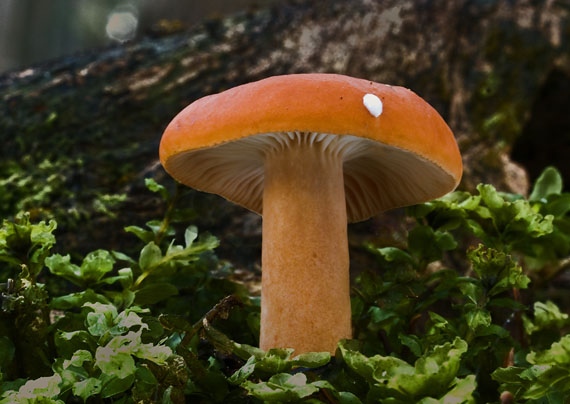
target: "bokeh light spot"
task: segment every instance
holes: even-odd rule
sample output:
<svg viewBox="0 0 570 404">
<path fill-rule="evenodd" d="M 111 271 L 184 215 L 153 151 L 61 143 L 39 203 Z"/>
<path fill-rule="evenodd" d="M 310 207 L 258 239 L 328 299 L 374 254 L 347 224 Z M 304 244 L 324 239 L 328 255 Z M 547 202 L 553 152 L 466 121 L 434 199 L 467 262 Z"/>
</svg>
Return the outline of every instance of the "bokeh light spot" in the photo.
<svg viewBox="0 0 570 404">
<path fill-rule="evenodd" d="M 133 39 L 136 34 L 138 23 L 138 17 L 134 11 L 126 10 L 117 10 L 110 13 L 107 20 L 106 31 L 107 36 L 112 39 L 119 42 L 124 42 Z"/>
</svg>

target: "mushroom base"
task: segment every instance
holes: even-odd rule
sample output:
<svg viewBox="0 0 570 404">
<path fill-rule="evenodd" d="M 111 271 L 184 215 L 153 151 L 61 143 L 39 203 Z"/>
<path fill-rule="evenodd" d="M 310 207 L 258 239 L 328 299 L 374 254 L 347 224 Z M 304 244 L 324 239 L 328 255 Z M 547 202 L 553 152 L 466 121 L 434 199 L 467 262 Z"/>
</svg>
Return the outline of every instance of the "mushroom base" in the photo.
<svg viewBox="0 0 570 404">
<path fill-rule="evenodd" d="M 334 153 L 328 153 L 316 144 L 301 142 L 291 144 L 287 149 L 266 155 L 263 201 L 262 292 L 260 347 L 265 350 L 272 348 L 294 348 L 296 354 L 314 351 L 328 351 L 334 354 L 339 339 L 351 337 L 351 317 L 349 287 L 349 259 L 347 237 L 347 221 L 342 158 Z"/>
</svg>

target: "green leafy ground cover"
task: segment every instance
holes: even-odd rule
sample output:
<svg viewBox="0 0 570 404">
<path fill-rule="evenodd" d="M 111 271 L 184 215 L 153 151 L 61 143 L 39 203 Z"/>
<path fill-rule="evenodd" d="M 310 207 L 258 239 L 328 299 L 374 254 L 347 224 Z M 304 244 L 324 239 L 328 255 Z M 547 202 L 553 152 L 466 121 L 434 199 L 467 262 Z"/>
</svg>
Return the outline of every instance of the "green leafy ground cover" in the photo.
<svg viewBox="0 0 570 404">
<path fill-rule="evenodd" d="M 296 356 L 288 349 L 259 350 L 259 297 L 250 294 L 246 285 L 237 281 L 231 264 L 218 260 L 214 252 L 219 240 L 186 222 L 183 208 L 165 187 L 147 179 L 147 189 L 160 195 L 167 205 L 165 218 L 125 228 L 125 237 L 137 237 L 140 246 L 135 253 L 97 250 L 80 257 L 55 253 L 57 221 L 31 222 L 29 213 L 20 213 L 12 220 L 4 220 L 0 228 L 1 309 L 0 314 L 0 403 L 326 403 L 356 404 L 361 403 L 564 403 L 570 401 L 570 343 L 568 307 L 559 307 L 549 293 L 549 281 L 564 272 L 570 252 L 570 194 L 562 192 L 562 179 L 556 170 L 548 167 L 539 178 L 528 200 L 518 195 L 499 193 L 491 185 L 480 185 L 475 194 L 455 192 L 437 200 L 407 209 L 408 219 L 414 223 L 407 235 L 406 248 L 368 245 L 364 248 L 376 259 L 376 265 L 358 274 L 353 283 L 352 306 L 354 339 L 341 341 L 335 354 L 307 353 Z"/>
</svg>

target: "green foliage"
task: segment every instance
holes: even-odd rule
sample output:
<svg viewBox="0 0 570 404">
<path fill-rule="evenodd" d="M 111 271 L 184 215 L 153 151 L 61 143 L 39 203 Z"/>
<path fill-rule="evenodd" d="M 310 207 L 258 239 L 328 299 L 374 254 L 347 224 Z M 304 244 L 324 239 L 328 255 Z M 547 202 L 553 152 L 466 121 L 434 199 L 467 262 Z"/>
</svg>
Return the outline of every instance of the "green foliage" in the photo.
<svg viewBox="0 0 570 404">
<path fill-rule="evenodd" d="M 452 230 L 459 227 L 471 233 L 478 238 L 487 246 L 508 252 L 517 251 L 532 255 L 536 244 L 542 236 L 552 233 L 554 216 L 550 214 L 543 214 L 535 209 L 531 202 L 520 198 L 515 195 L 505 195 L 497 192 L 493 186 L 481 184 L 477 187 L 479 194 L 474 196 L 463 192 L 456 192 L 439 199 L 411 209 L 411 214 L 417 218 L 426 218 L 430 225 L 438 229 Z"/>
<path fill-rule="evenodd" d="M 566 335 L 556 342 L 547 350 L 537 352 L 531 351 L 526 357 L 530 367 L 519 367 L 499 368 L 492 375 L 494 379 L 501 383 L 501 389 L 511 391 L 516 397 L 532 403 L 553 402 L 566 402 L 570 393 L 570 335 Z"/>
<path fill-rule="evenodd" d="M 542 173 L 538 179 L 529 197 L 529 201 L 534 201 L 545 200 L 551 195 L 558 195 L 562 193 L 563 189 L 563 183 L 562 178 L 559 172 L 553 167 L 547 167 Z"/>
<path fill-rule="evenodd" d="M 456 379 L 459 370 L 461 357 L 467 351 L 467 343 L 458 337 L 451 343 L 446 343 L 435 347 L 415 361 L 414 367 L 401 359 L 391 356 L 376 355 L 371 357 L 367 357 L 358 351 L 356 346 L 350 341 L 346 341 L 340 344 L 340 350 L 343 360 L 350 370 L 361 376 L 370 385 L 367 397 L 367 402 L 375 402 L 390 398 L 393 403 L 406 403 L 419 401 L 427 397 L 441 397 L 461 381 Z M 472 383 L 472 389 L 464 397 L 466 402 L 471 401 L 470 395 L 476 386 Z"/>
<path fill-rule="evenodd" d="M 306 375 L 302 373 L 298 373 L 294 375 L 283 373 L 272 375 L 267 382 L 255 383 L 248 381 L 241 386 L 251 395 L 266 402 L 288 403 L 301 401 L 303 399 L 312 395 L 320 390 L 320 388 L 335 389 L 326 380 L 320 380 L 308 383 Z"/>
<path fill-rule="evenodd" d="M 36 224 L 31 224 L 29 218 L 29 214 L 19 214 L 13 222 L 4 220 L 0 232 L 0 260 L 21 268 L 23 273 L 21 277 L 28 280 L 33 281 L 44 266 L 44 262 L 51 249 L 55 243 L 55 238 L 52 233 L 56 228 L 56 222 L 52 220 L 49 223 L 43 222 Z"/>
<path fill-rule="evenodd" d="M 266 352 L 256 348 L 259 329 L 259 297 L 250 295 L 244 285 L 235 281 L 232 265 L 218 260 L 213 252 L 219 241 L 188 223 L 194 212 L 178 207 L 178 196 L 153 180 L 146 180 L 147 188 L 166 202 L 164 218 L 125 228 L 125 236 L 139 241 L 135 253 L 97 249 L 82 256 L 54 252 L 56 221 L 33 222 L 23 213 L 3 222 L 0 231 L 1 310 L 0 315 L 0 403 L 79 403 L 83 402 L 154 403 L 330 403 L 353 404 L 384 403 L 499 403 L 502 391 L 513 395 L 516 403 L 564 402 L 570 400 L 570 343 L 568 309 L 558 295 L 548 296 L 547 282 L 565 270 L 570 252 L 570 194 L 562 193 L 562 180 L 556 170 L 548 167 L 535 185 L 530 198 L 501 193 L 488 185 L 480 185 L 475 196 L 461 191 L 408 209 L 411 225 L 404 245 L 365 246 L 377 264 L 354 278 L 352 299 L 353 339 L 341 341 L 335 355 L 321 352 L 296 354 L 290 349 L 272 349 Z M 122 199 L 100 194 L 101 212 Z"/>
<path fill-rule="evenodd" d="M 74 161 L 68 158 L 60 158 L 55 161 L 45 158 L 39 162 L 30 155 L 25 155 L 20 161 L 10 160 L 0 163 L 0 215 L 5 216 L 17 211 L 32 210 L 38 214 L 47 213 L 47 216 L 52 216 L 49 211 L 51 202 L 58 197 L 70 196 L 70 192 L 65 186 L 71 170 L 81 168 L 81 160 Z M 62 208 L 62 213 L 73 213 Z"/>
</svg>

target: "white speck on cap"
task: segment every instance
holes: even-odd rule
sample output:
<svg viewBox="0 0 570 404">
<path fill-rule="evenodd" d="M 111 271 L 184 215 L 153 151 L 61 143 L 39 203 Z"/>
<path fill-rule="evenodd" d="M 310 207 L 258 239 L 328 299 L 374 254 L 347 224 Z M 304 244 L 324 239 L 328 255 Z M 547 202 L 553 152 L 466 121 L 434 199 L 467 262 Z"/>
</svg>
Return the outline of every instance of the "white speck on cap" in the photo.
<svg viewBox="0 0 570 404">
<path fill-rule="evenodd" d="M 363 103 L 364 105 L 370 113 L 372 116 L 377 117 L 381 115 L 383 110 L 383 105 L 381 100 L 376 95 L 368 93 L 364 95 L 363 99 Z"/>
</svg>

